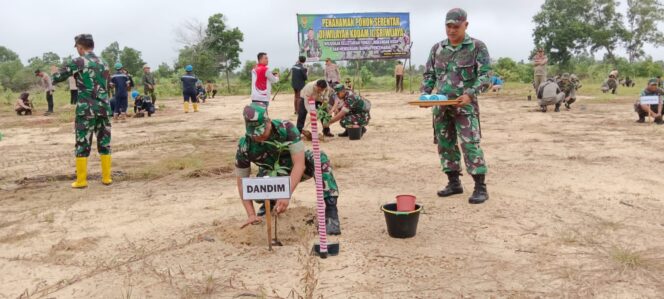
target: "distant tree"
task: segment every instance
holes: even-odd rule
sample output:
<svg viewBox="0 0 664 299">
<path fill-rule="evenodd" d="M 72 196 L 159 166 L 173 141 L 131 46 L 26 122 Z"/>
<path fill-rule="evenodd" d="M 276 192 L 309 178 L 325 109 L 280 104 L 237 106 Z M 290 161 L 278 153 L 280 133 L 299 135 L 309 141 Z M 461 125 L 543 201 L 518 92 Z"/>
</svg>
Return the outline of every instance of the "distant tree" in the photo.
<svg viewBox="0 0 664 299">
<path fill-rule="evenodd" d="M 605 58 L 611 62 L 615 62 L 615 49 L 625 37 L 627 33 L 623 24 L 623 15 L 615 10 L 619 4 L 616 0 L 592 0 L 587 19 L 592 30 L 588 31 L 589 36 L 587 40 L 590 49 L 589 53 L 593 54 L 602 49 L 606 51 Z"/>
<path fill-rule="evenodd" d="M 664 9 L 661 3 L 657 0 L 627 0 L 628 11 L 627 12 L 627 33 L 624 39 L 625 46 L 627 50 L 628 58 L 629 62 L 633 62 L 638 59 L 644 57 L 645 53 L 643 50 L 644 44 L 651 44 L 655 46 L 660 46 L 664 45 L 664 34 L 658 29 L 658 25 L 664 20 Z"/>
<path fill-rule="evenodd" d="M 58 65 L 62 62 L 58 54 L 51 52 L 46 52 L 40 57 L 33 57 L 28 60 L 28 67 L 31 71 L 40 70 L 46 70 L 48 73 L 48 68 L 52 65 Z"/>
<path fill-rule="evenodd" d="M 124 47 L 120 54 L 119 58 L 123 66 L 130 74 L 135 75 L 139 75 L 142 69 L 142 67 L 145 63 L 142 58 L 142 53 L 135 49 L 128 47 Z"/>
<path fill-rule="evenodd" d="M 244 65 L 239 75 L 239 79 L 243 81 L 251 81 L 252 77 L 251 78 L 251 73 L 253 69 L 256 65 L 256 61 L 251 60 L 247 60 Z"/>
<path fill-rule="evenodd" d="M 0 63 L 0 85 L 10 89 L 15 92 L 25 91 L 29 89 L 31 85 L 35 84 L 37 80 L 33 72 L 28 69 L 24 67 L 20 60 L 13 60 Z"/>
<path fill-rule="evenodd" d="M 225 23 L 226 19 L 222 14 L 216 14 L 209 17 L 206 32 L 206 36 L 204 40 L 205 48 L 210 51 L 220 71 L 226 73 L 228 91 L 230 94 L 230 81 L 229 77 L 231 72 L 239 67 L 241 63 L 239 59 L 239 55 L 242 51 L 240 44 L 243 40 L 243 33 L 237 27 L 232 29 L 226 27 Z"/>
<path fill-rule="evenodd" d="M 156 73 L 158 77 L 165 78 L 170 77 L 174 72 L 173 70 L 167 63 L 163 62 L 158 66 Z"/>
<path fill-rule="evenodd" d="M 109 65 L 112 67 L 116 62 L 119 62 L 120 52 L 120 48 L 118 42 L 113 42 L 101 52 L 102 59 Z"/>
<path fill-rule="evenodd" d="M 19 56 L 16 53 L 9 49 L 3 46 L 0 46 L 0 63 L 11 61 L 19 60 Z"/>
<path fill-rule="evenodd" d="M 548 54 L 550 63 L 560 64 L 562 68 L 570 68 L 569 63 L 574 54 L 582 53 L 584 51 L 589 39 L 589 32 L 593 30 L 588 22 L 588 8 L 593 6 L 591 0 L 546 0 L 537 14 L 533 17 L 533 21 L 536 25 L 533 33 L 535 44 L 543 47 Z"/>
</svg>

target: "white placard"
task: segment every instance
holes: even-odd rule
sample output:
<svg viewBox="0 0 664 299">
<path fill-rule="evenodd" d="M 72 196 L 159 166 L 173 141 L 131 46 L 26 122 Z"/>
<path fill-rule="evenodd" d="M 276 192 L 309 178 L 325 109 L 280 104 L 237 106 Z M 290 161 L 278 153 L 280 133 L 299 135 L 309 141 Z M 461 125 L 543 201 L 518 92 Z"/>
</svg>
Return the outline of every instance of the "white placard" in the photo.
<svg viewBox="0 0 664 299">
<path fill-rule="evenodd" d="M 640 104 L 645 105 L 655 105 L 659 104 L 659 96 L 641 96 L 640 99 Z"/>
<path fill-rule="evenodd" d="M 291 194 L 290 177 L 288 176 L 281 177 L 267 177 L 245 178 L 242 179 L 243 200 L 255 200 L 290 199 Z"/>
</svg>

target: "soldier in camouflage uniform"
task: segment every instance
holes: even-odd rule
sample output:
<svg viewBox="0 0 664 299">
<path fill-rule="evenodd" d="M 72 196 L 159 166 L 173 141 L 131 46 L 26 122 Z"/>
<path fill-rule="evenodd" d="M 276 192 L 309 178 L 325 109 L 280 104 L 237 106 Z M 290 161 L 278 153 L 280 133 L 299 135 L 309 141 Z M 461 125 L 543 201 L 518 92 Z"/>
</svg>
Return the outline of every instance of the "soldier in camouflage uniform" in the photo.
<svg viewBox="0 0 664 299">
<path fill-rule="evenodd" d="M 639 117 L 636 123 L 644 123 L 646 116 L 652 116 L 654 119 L 656 124 L 663 124 L 664 122 L 662 118 L 663 107 L 662 98 L 664 94 L 664 89 L 658 87 L 659 80 L 655 78 L 649 80 L 648 85 L 641 93 L 640 96 L 659 96 L 659 103 L 650 105 L 640 103 L 640 100 L 634 104 L 634 108 L 637 113 Z"/>
<path fill-rule="evenodd" d="M 75 126 L 76 143 L 75 147 L 76 161 L 76 181 L 72 184 L 72 188 L 87 188 L 87 158 L 91 151 L 92 136 L 96 134 L 97 142 L 97 148 L 101 158 L 102 176 L 102 183 L 109 186 L 112 182 L 111 175 L 111 123 L 109 119 L 111 112 L 109 101 L 106 89 L 109 76 L 109 72 L 106 65 L 93 53 L 94 43 L 91 34 L 82 34 L 75 37 L 75 46 L 80 56 L 81 56 L 63 64 L 60 69 L 52 65 L 53 81 L 58 82 L 66 81 L 69 76 L 74 76 L 79 93 L 76 109 Z"/>
<path fill-rule="evenodd" d="M 300 133 L 292 123 L 286 120 L 269 120 L 267 113 L 267 107 L 261 103 L 252 103 L 244 108 L 243 114 L 246 127 L 246 135 L 240 138 L 235 161 L 238 189 L 242 198 L 241 179 L 251 175 L 251 162 L 259 167 L 257 177 L 290 175 L 292 193 L 300 182 L 306 180 L 314 176 L 314 161 L 313 152 L 304 148 L 304 144 L 300 137 Z M 337 184 L 333 174 L 330 160 L 325 153 L 321 152 L 322 181 L 323 179 L 327 233 L 333 235 L 340 235 L 340 226 L 336 204 L 339 194 Z M 249 219 L 244 225 L 256 223 L 260 221 L 258 217 L 265 213 L 265 204 L 262 205 L 257 217 L 252 201 L 242 201 Z M 277 200 L 276 205 L 276 213 L 284 213 L 288 205 L 288 200 Z"/>
<path fill-rule="evenodd" d="M 565 106 L 567 110 L 571 110 L 571 106 L 576 100 L 576 91 L 577 87 L 572 81 L 570 76 L 568 73 L 564 73 L 561 78 L 559 85 L 561 91 L 565 93 L 565 97 L 563 101 Z"/>
<path fill-rule="evenodd" d="M 438 196 L 444 197 L 463 193 L 463 189 L 459 179 L 461 168 L 460 162 L 461 158 L 458 143 L 459 137 L 467 170 L 473 177 L 475 184 L 474 192 L 469 199 L 469 203 L 476 204 L 482 203 L 489 198 L 484 178 L 487 170 L 483 152 L 480 146 L 480 132 L 479 107 L 477 98 L 478 88 L 489 80 L 488 75 L 491 69 L 489 53 L 485 45 L 482 41 L 472 38 L 465 33 L 468 25 L 466 12 L 458 7 L 449 11 L 446 16 L 446 30 L 448 38 L 434 45 L 430 52 L 426 66 L 421 91 L 425 94 L 431 94 L 436 88 L 438 94 L 444 95 L 451 99 L 462 100 L 457 106 L 438 106 L 433 108 L 434 122 L 434 128 L 438 143 L 438 151 L 442 168 L 448 177 L 448 183 L 446 187 L 438 192 Z"/>
<path fill-rule="evenodd" d="M 344 84 L 337 84 L 333 89 L 336 91 L 338 100 L 342 101 L 343 105 L 338 113 L 330 120 L 330 124 L 340 121 L 341 126 L 346 130 L 337 136 L 344 137 L 348 137 L 348 133 L 347 129 L 358 126 L 362 128 L 362 134 L 366 133 L 366 127 L 369 123 L 370 119 L 370 110 L 371 106 L 369 101 L 355 94 L 351 91 L 345 88 Z"/>
</svg>

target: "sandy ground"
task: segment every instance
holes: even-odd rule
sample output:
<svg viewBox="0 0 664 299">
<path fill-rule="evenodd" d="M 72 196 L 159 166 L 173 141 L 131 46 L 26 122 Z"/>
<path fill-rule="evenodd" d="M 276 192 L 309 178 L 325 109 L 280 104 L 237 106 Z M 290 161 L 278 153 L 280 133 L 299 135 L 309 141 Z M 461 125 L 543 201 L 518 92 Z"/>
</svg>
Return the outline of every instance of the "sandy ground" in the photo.
<svg viewBox="0 0 664 299">
<path fill-rule="evenodd" d="M 521 97 L 481 97 L 483 146 L 490 169 L 487 180 L 491 199 L 481 206 L 466 203 L 473 186 L 470 175 L 461 177 L 467 193 L 442 200 L 435 193 L 445 182 L 432 141 L 430 111 L 405 105 L 411 96 L 386 93 L 367 93 L 373 103 L 372 122 L 362 141 L 334 138 L 323 143 L 322 148 L 330 155 L 341 192 L 339 204 L 343 232 L 340 255 L 323 260 L 308 254 L 315 236 L 313 223 L 315 200 L 313 180 L 301 185 L 295 193 L 289 212 L 279 218 L 279 235 L 285 246 L 267 252 L 264 224 L 239 230 L 245 218 L 235 187 L 233 164 L 237 138 L 244 133 L 240 110 L 248 97 L 221 97 L 204 104 L 199 113 L 182 114 L 179 100 L 160 101 L 167 106 L 152 118 L 134 119 L 113 125 L 113 138 L 115 183 L 109 188 L 100 184 L 98 154 L 91 155 L 89 188 L 80 191 L 68 187 L 74 172 L 72 124 L 65 118 L 35 116 L 23 119 L 6 113 L 0 117 L 3 139 L 0 146 L 0 298 L 325 298 L 558 297 L 663 298 L 664 290 L 664 126 L 634 123 L 635 117 L 628 99 L 599 104 L 585 98 L 571 111 L 541 113 L 533 111 L 535 105 Z M 426 210 L 420 218 L 417 237 L 403 240 L 389 238 L 380 205 L 394 200 L 395 194 L 414 193 Z M 291 95 L 280 95 L 270 108 L 272 117 L 293 119 Z"/>
</svg>

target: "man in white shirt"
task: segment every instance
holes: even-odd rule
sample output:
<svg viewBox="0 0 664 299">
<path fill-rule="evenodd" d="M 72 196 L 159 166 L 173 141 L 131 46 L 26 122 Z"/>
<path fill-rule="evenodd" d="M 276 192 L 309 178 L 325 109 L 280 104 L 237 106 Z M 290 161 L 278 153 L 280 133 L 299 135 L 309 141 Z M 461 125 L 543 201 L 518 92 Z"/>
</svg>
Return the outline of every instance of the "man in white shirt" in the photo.
<svg viewBox="0 0 664 299">
<path fill-rule="evenodd" d="M 278 73 L 273 73 L 269 71 L 268 62 L 269 62 L 267 54 L 263 52 L 257 54 L 258 62 L 252 71 L 252 83 L 251 98 L 252 102 L 263 103 L 267 107 L 269 103 L 271 95 L 271 85 L 279 81 Z"/>
</svg>

